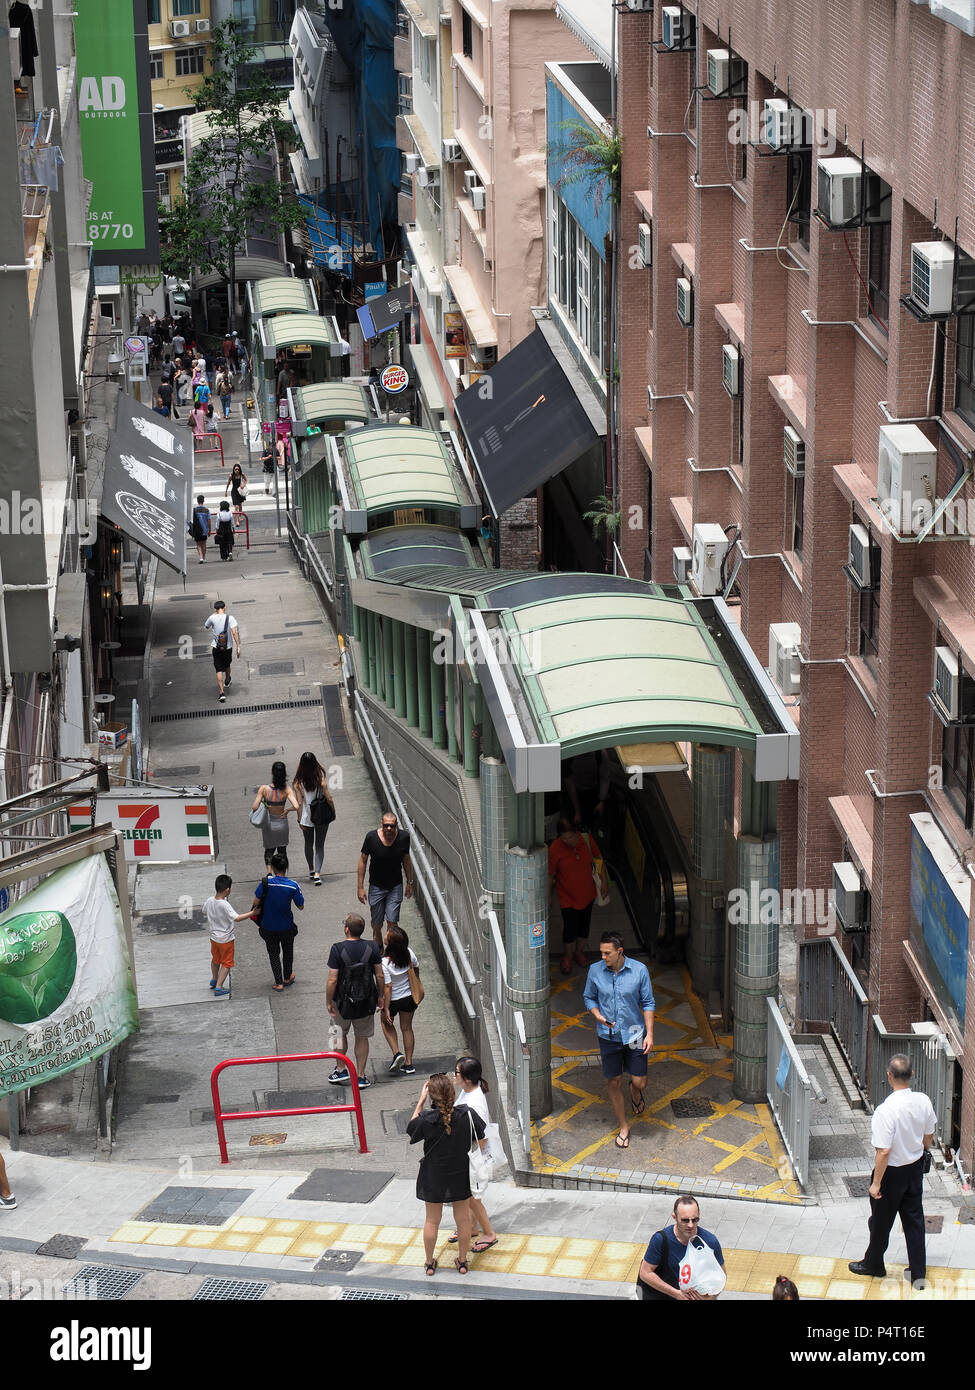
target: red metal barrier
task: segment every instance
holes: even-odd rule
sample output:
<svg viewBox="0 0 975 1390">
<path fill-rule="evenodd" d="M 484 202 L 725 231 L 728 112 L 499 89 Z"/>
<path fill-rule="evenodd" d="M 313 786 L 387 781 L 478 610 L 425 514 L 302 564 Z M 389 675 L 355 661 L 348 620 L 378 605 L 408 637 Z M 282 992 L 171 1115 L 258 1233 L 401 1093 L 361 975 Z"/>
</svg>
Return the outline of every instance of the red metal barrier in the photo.
<svg viewBox="0 0 975 1390">
<path fill-rule="evenodd" d="M 320 1053 L 268 1056 L 226 1060 L 216 1065 L 211 1074 L 211 1090 L 222 1165 L 230 1162 L 227 1152 L 224 1124 L 226 1120 L 278 1117 L 331 1113 L 355 1113 L 361 1154 L 368 1153 L 357 1073 L 351 1058 L 338 1052 L 318 1052 Z M 221 1110 L 219 1092 L 219 1075 L 225 1068 L 248 1065 L 333 1059 L 344 1064 L 349 1073 L 353 1104 L 226 1113 Z"/>
<path fill-rule="evenodd" d="M 198 437 L 194 435 L 194 457 L 206 452 L 219 452 L 221 460 L 221 466 L 225 468 L 225 462 L 222 438 L 218 432 L 208 432 L 203 438 L 216 441 L 216 445 L 204 448 L 200 446 Z"/>
<path fill-rule="evenodd" d="M 234 520 L 234 528 L 235 536 L 241 532 L 245 534 L 245 550 L 249 550 L 249 521 L 246 513 L 242 513 L 232 512 Z M 210 511 L 211 523 L 211 527 L 210 540 L 215 536 L 216 524 L 218 518 L 220 514 Z"/>
</svg>

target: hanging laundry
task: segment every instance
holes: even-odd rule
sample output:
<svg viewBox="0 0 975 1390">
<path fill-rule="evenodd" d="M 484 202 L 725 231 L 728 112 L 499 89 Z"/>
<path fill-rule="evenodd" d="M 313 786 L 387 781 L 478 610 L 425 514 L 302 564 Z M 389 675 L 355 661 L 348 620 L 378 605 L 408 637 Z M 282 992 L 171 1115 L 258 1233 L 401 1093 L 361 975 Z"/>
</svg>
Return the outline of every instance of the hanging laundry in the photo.
<svg viewBox="0 0 975 1390">
<path fill-rule="evenodd" d="M 8 11 L 8 18 L 11 28 L 17 28 L 20 32 L 21 75 L 34 77 L 35 73 L 35 59 L 39 54 L 32 10 L 28 5 L 15 0 Z"/>
</svg>

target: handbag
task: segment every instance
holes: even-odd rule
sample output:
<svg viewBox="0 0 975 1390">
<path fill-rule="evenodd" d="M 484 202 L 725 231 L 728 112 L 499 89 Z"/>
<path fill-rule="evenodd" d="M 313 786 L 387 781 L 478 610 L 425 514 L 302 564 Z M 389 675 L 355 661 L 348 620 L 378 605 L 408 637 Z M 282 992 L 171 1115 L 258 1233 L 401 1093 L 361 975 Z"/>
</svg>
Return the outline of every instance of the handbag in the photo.
<svg viewBox="0 0 975 1390">
<path fill-rule="evenodd" d="M 469 1152 L 469 1172 L 471 1192 L 474 1197 L 480 1198 L 487 1189 L 492 1175 L 492 1164 L 489 1155 L 480 1148 L 473 1123 L 473 1112 L 469 1111 L 469 1115 L 471 1127 L 471 1148 Z"/>
<path fill-rule="evenodd" d="M 595 846 L 590 835 L 586 835 L 585 838 L 591 854 L 591 870 L 596 892 L 596 905 L 603 908 L 608 905 L 610 901 L 609 892 L 604 890 L 602 877 L 604 869 L 604 863 Z"/>
<path fill-rule="evenodd" d="M 335 820 L 336 814 L 333 806 L 320 792 L 309 804 L 309 817 L 313 826 L 328 826 Z"/>
<path fill-rule="evenodd" d="M 262 800 L 258 807 L 254 809 L 250 812 L 250 823 L 259 829 L 263 829 L 269 820 L 269 814 L 266 802 Z"/>
<path fill-rule="evenodd" d="M 411 964 L 408 969 L 408 977 L 410 988 L 410 992 L 414 1005 L 418 1007 L 422 1002 L 425 994 L 424 987 L 415 969 Z"/>
<path fill-rule="evenodd" d="M 258 909 L 253 914 L 253 920 L 259 928 L 262 924 L 263 915 L 267 900 L 268 888 L 268 875 L 265 875 L 262 881 L 264 885 L 264 893 L 260 900 Z"/>
</svg>

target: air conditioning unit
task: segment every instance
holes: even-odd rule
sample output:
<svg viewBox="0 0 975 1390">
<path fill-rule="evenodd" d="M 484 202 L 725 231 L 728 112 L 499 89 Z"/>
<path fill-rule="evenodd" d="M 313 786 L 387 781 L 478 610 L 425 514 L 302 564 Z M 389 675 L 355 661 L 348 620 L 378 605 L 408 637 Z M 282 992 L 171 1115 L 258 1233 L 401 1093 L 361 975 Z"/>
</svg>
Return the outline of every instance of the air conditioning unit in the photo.
<svg viewBox="0 0 975 1390">
<path fill-rule="evenodd" d="M 784 429 L 784 462 L 787 470 L 793 477 L 803 477 L 805 472 L 805 443 L 794 429 L 787 425 Z"/>
<path fill-rule="evenodd" d="M 642 266 L 646 268 L 652 267 L 652 224 L 642 222 L 638 225 L 639 253 Z"/>
<path fill-rule="evenodd" d="M 443 139 L 442 146 L 442 156 L 444 161 L 453 163 L 458 161 L 464 156 L 459 141 L 453 138 Z"/>
<path fill-rule="evenodd" d="M 693 529 L 692 572 L 693 581 L 702 596 L 714 596 L 722 591 L 721 569 L 729 548 L 729 541 L 723 529 L 715 524 L 696 524 Z"/>
<path fill-rule="evenodd" d="M 716 96 L 729 95 L 732 90 L 738 91 L 747 77 L 747 65 L 743 59 L 731 55 L 728 49 L 709 49 L 707 53 L 707 82 L 709 91 Z"/>
<path fill-rule="evenodd" d="M 850 157 L 821 158 L 818 162 L 818 212 L 831 226 L 840 226 L 851 221 L 859 216 L 860 208 L 862 167 L 859 161 Z"/>
<path fill-rule="evenodd" d="M 913 530 L 918 520 L 922 525 L 930 514 L 936 491 L 937 451 L 916 424 L 884 425 L 879 430 L 878 479 L 878 500 L 889 522 L 901 530 Z"/>
<path fill-rule="evenodd" d="M 431 166 L 419 165 L 416 171 L 416 175 L 417 183 L 422 187 L 435 186 L 439 184 L 439 169 L 435 166 Z"/>
<path fill-rule="evenodd" d="M 947 721 L 957 720 L 959 716 L 959 663 L 956 654 L 947 646 L 936 646 L 935 651 L 932 697 L 939 711 Z"/>
<path fill-rule="evenodd" d="M 465 192 L 471 193 L 474 188 L 481 186 L 481 181 L 478 174 L 472 169 L 466 169 L 463 176 Z"/>
<path fill-rule="evenodd" d="M 795 141 L 794 116 L 792 105 L 789 101 L 778 98 L 764 100 L 763 113 L 763 127 L 765 143 L 775 149 L 790 147 Z"/>
<path fill-rule="evenodd" d="M 475 211 L 485 211 L 486 205 L 486 191 L 484 187 L 480 186 L 472 189 L 470 194 L 472 206 Z"/>
<path fill-rule="evenodd" d="M 680 277 L 677 281 L 677 317 L 684 326 L 689 326 L 693 319 L 693 294 L 692 283 L 688 278 Z"/>
<path fill-rule="evenodd" d="M 800 667 L 798 651 L 801 638 L 801 629 L 799 623 L 779 623 L 769 625 L 769 654 L 768 669 L 771 678 L 776 687 L 783 696 L 792 696 L 799 693 L 800 685 Z"/>
<path fill-rule="evenodd" d="M 723 387 L 732 398 L 738 398 L 741 394 L 741 356 L 737 348 L 729 344 L 725 344 L 722 348 L 722 359 Z"/>
<path fill-rule="evenodd" d="M 662 7 L 662 42 L 667 49 L 693 48 L 694 15 L 678 6 L 671 6 Z"/>
<path fill-rule="evenodd" d="M 472 362 L 483 367 L 494 365 L 497 361 L 498 350 L 496 345 L 482 347 L 472 341 L 468 347 L 468 353 Z"/>
<path fill-rule="evenodd" d="M 935 314 L 950 313 L 952 308 L 955 252 L 952 244 L 946 241 L 913 243 L 911 250 L 911 298 L 925 312 Z"/>
<path fill-rule="evenodd" d="M 653 6 L 653 0 L 625 0 L 626 8 L 631 12 L 652 12 Z"/>
<path fill-rule="evenodd" d="M 688 583 L 692 565 L 692 553 L 688 547 L 674 547 L 672 552 L 674 577 L 677 583 L 684 584 Z"/>
<path fill-rule="evenodd" d="M 858 587 L 864 591 L 872 589 L 874 585 L 871 539 L 868 530 L 861 524 L 854 524 L 849 529 L 848 562 L 848 569 Z"/>
<path fill-rule="evenodd" d="M 195 25 L 195 32 L 198 34 L 206 33 L 210 32 L 211 26 L 211 21 L 209 18 L 197 19 Z"/>
<path fill-rule="evenodd" d="M 850 932 L 862 930 L 864 911 L 864 893 L 860 876 L 855 866 L 851 862 L 833 862 L 833 889 L 836 916 L 843 930 Z"/>
<path fill-rule="evenodd" d="M 175 38 L 181 38 L 190 36 L 190 21 L 186 20 L 174 20 L 170 25 L 171 36 Z"/>
<path fill-rule="evenodd" d="M 416 153 L 408 153 L 404 156 L 406 172 L 411 175 L 416 174 L 420 167 L 420 156 Z"/>
</svg>

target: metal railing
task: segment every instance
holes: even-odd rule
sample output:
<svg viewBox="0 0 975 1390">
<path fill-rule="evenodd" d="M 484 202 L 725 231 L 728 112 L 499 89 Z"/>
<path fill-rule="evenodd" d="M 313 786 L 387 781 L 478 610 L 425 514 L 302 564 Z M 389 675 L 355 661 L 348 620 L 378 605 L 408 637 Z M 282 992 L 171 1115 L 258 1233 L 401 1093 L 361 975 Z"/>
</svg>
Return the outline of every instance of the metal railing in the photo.
<svg viewBox="0 0 975 1390">
<path fill-rule="evenodd" d="M 252 1119 L 334 1113 L 355 1113 L 361 1154 L 368 1153 L 357 1073 L 353 1062 L 347 1055 L 334 1051 L 303 1054 L 262 1056 L 247 1058 L 228 1059 L 218 1063 L 211 1073 L 211 1090 L 215 1122 L 217 1130 L 221 1164 L 229 1164 L 224 1126 L 225 1120 Z M 336 1060 L 348 1069 L 353 1103 L 345 1105 L 301 1107 L 228 1112 L 222 1112 L 219 1093 L 219 1076 L 227 1068 L 247 1065 L 313 1061 Z"/>
<path fill-rule="evenodd" d="M 245 550 L 249 550 L 250 546 L 249 531 L 249 520 L 247 514 L 243 512 L 232 512 L 233 526 L 235 537 L 243 532 L 245 539 Z M 216 524 L 221 513 L 210 511 L 211 529 L 208 539 L 216 541 Z"/>
<path fill-rule="evenodd" d="M 207 447 L 200 447 L 198 437 L 194 436 L 194 459 L 203 453 L 212 452 L 219 452 L 221 461 L 221 467 L 225 467 L 225 460 L 222 439 L 218 431 L 209 431 L 202 437 L 204 438 L 216 441 L 215 445 L 211 445 Z"/>
<path fill-rule="evenodd" d="M 807 1183 L 809 1157 L 810 1110 L 813 1093 L 811 1082 L 776 1002 L 768 997 L 767 1097 L 798 1182 L 804 1187 Z"/>
<path fill-rule="evenodd" d="M 914 1072 L 910 1088 L 928 1095 L 933 1105 L 937 1116 L 936 1140 L 943 1146 L 951 1144 L 952 1073 L 955 1057 L 944 1034 L 891 1033 L 886 1030 L 879 1015 L 873 1015 L 874 1041 L 870 1090 L 870 1102 L 875 1109 L 891 1092 L 885 1075 L 891 1057 L 901 1052 L 910 1059 Z"/>
<path fill-rule="evenodd" d="M 813 1023 L 828 1025 L 845 1056 L 858 1087 L 865 1095 L 869 1025 L 869 1009 L 868 998 L 835 937 L 800 942 L 798 1013 L 803 1026 Z"/>
<path fill-rule="evenodd" d="M 301 533 L 291 513 L 287 513 L 286 517 L 290 542 L 299 564 L 311 571 L 315 580 L 321 587 L 329 603 L 334 603 L 335 595 L 333 578 L 323 563 L 321 558 L 309 538 Z"/>
</svg>

